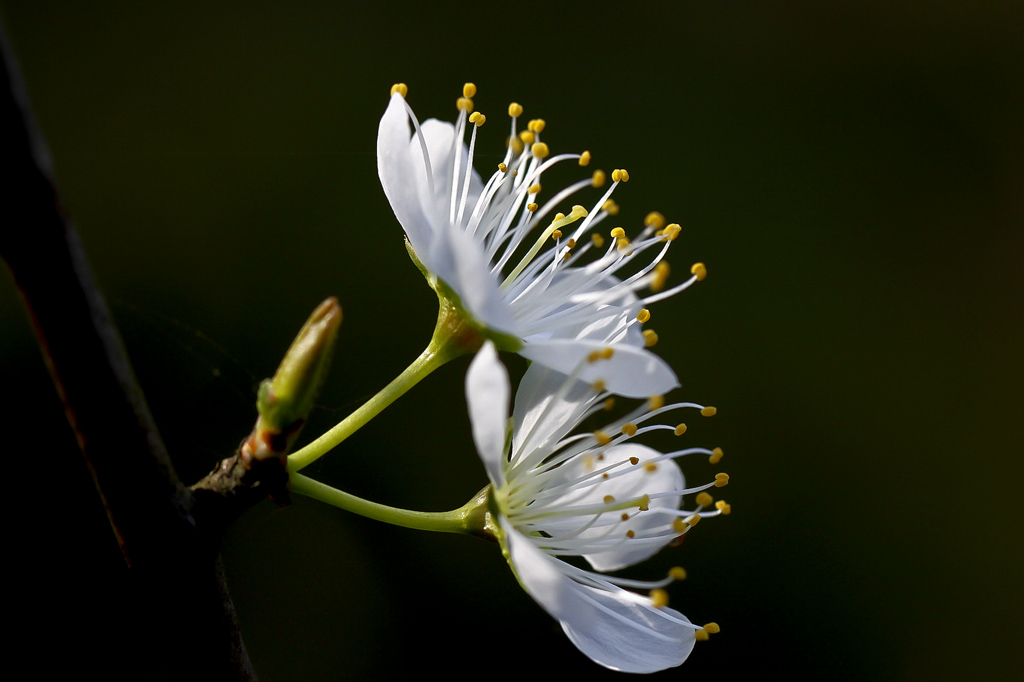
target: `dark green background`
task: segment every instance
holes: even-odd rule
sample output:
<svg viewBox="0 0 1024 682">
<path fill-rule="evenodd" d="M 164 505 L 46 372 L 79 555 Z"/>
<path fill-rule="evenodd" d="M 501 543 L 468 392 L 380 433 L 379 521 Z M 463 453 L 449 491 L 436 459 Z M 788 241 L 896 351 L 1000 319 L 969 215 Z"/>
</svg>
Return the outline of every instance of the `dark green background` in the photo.
<svg viewBox="0 0 1024 682">
<path fill-rule="evenodd" d="M 1002 679 L 1021 668 L 1024 604 L 1021 570 L 1022 261 L 1024 257 L 1024 6 L 1016 2 L 742 2 L 495 4 L 364 4 L 356 12 L 337 3 L 129 3 L 2 0 L 0 10 L 55 160 L 61 190 L 119 322 L 152 409 L 183 478 L 194 480 L 234 447 L 251 425 L 256 382 L 270 373 L 308 312 L 326 295 L 337 295 L 346 313 L 336 361 L 307 438 L 335 422 L 398 373 L 427 343 L 436 309 L 433 295 L 410 263 L 375 172 L 375 131 L 393 81 L 405 81 L 419 117 L 450 118 L 463 80 L 479 84 L 478 107 L 498 122 L 511 99 L 549 122 L 545 137 L 556 151 L 590 149 L 601 168 L 629 168 L 632 180 L 616 194 L 628 232 L 653 208 L 685 226 L 671 256 L 678 272 L 695 259 L 708 263 L 708 280 L 653 310 L 660 351 L 684 381 L 676 396 L 720 406 L 718 418 L 692 422 L 688 442 L 725 447 L 732 517 L 704 523 L 685 545 L 629 572 L 647 578 L 681 562 L 691 577 L 672 589 L 673 604 L 697 622 L 718 621 L 723 630 L 668 676 L 729 680 L 761 675 L 840 680 Z M 437 670 L 456 679 L 499 672 L 600 674 L 519 588 L 494 545 L 391 528 L 302 499 L 286 509 L 265 502 L 233 528 L 223 552 L 247 643 L 261 681 L 380 679 Z M 0 358 L 8 433 L 7 560 L 17 574 L 8 590 L 30 601 L 7 615 L 17 631 L 13 648 L 43 672 L 119 671 L 118 629 L 125 612 L 124 568 L 7 274 L 0 286 Z M 327 482 L 387 503 L 427 510 L 457 507 L 486 482 L 470 440 L 462 390 L 465 360 L 431 377 L 314 469 Z M 503 124 L 483 128 L 482 155 L 500 151 Z M 718 469 L 687 460 L 686 475 L 698 482 Z"/>
</svg>

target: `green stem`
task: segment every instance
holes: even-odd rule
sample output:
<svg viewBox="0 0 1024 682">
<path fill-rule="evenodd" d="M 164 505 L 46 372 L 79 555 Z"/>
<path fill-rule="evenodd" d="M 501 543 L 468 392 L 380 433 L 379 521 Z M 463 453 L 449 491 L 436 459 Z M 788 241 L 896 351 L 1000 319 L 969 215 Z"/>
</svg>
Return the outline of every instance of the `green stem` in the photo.
<svg viewBox="0 0 1024 682">
<path fill-rule="evenodd" d="M 321 483 L 304 475 L 293 473 L 291 477 L 291 490 L 297 492 L 325 503 L 372 519 L 403 527 L 428 531 L 471 534 L 481 534 L 485 526 L 486 502 L 486 489 L 464 506 L 458 509 L 446 512 L 420 512 L 391 507 L 363 499 Z"/>
<path fill-rule="evenodd" d="M 378 393 L 343 420 L 309 444 L 288 456 L 288 468 L 292 475 L 314 462 L 346 439 L 437 368 L 463 354 L 476 351 L 482 343 L 483 337 L 460 313 L 459 309 L 442 298 L 437 322 L 432 339 L 426 349 L 397 377 Z"/>
</svg>

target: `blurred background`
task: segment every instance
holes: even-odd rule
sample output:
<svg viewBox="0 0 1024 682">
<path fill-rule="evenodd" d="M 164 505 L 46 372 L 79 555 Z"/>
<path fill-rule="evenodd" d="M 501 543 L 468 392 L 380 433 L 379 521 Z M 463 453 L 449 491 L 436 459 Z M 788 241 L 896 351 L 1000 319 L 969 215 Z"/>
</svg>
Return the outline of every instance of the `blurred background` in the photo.
<svg viewBox="0 0 1024 682">
<path fill-rule="evenodd" d="M 0 0 L 0 11 L 54 158 L 59 186 L 119 324 L 142 386 L 182 479 L 193 482 L 229 453 L 252 426 L 257 381 L 270 374 L 308 313 L 327 295 L 338 296 L 346 314 L 331 375 L 304 442 L 339 420 L 401 371 L 430 339 L 437 301 L 405 254 L 401 233 L 377 180 L 374 140 L 392 82 L 405 81 L 417 115 L 452 120 L 464 80 L 478 84 L 477 107 L 498 124 L 482 128 L 477 168 L 490 168 L 502 153 L 506 105 L 514 100 L 549 123 L 543 137 L 555 151 L 591 150 L 597 168 L 628 168 L 632 180 L 617 191 L 620 224 L 634 234 L 648 211 L 658 210 L 685 228 L 669 255 L 679 274 L 697 259 L 708 264 L 708 280 L 653 309 L 659 350 L 683 381 L 674 397 L 719 406 L 715 419 L 689 419 L 688 443 L 726 449 L 721 467 L 683 460 L 690 482 L 728 470 L 732 516 L 703 524 L 684 544 L 628 572 L 649 579 L 680 563 L 690 576 L 671 588 L 672 604 L 696 622 L 718 621 L 723 630 L 663 677 L 732 680 L 763 673 L 792 679 L 915 680 L 1003 679 L 1024 666 L 1024 583 L 1020 579 L 1024 315 L 1024 6 L 1017 2 L 559 3 L 548 6 L 364 3 L 179 2 L 168 4 Z M 222 553 L 247 644 L 261 682 L 395 678 L 434 670 L 457 679 L 500 672 L 538 677 L 564 672 L 611 677 L 576 651 L 553 621 L 521 591 L 495 545 L 384 526 L 305 499 L 283 509 L 266 501 L 233 527 Z M 18 655 L 51 672 L 121 672 L 127 573 L 44 366 L 10 275 L 0 274 L 0 365 L 20 479 L 9 482 L 7 554 L 24 607 L 10 606 Z M 324 481 L 381 502 L 425 511 L 457 508 L 487 482 L 470 439 L 462 387 L 467 358 L 436 373 L 310 471 Z"/>
</svg>

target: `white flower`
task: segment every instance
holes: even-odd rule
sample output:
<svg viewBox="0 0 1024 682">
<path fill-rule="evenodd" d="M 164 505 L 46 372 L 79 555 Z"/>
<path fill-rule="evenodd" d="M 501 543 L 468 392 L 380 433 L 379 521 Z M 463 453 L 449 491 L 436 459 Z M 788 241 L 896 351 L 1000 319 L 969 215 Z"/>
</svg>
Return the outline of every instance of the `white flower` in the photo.
<svg viewBox="0 0 1024 682">
<path fill-rule="evenodd" d="M 433 119 L 420 123 L 405 100 L 406 86 L 393 86 L 390 103 L 380 122 L 378 140 L 378 169 L 384 191 L 433 287 L 467 314 L 470 321 L 501 347 L 568 374 L 581 356 L 612 347 L 616 358 L 604 370 L 609 389 L 621 395 L 640 397 L 664 393 L 678 385 L 670 366 L 645 348 L 658 339 L 652 331 L 641 333 L 641 324 L 651 316 L 644 306 L 678 292 L 704 276 L 704 266 L 696 263 L 688 280 L 662 291 L 669 270 L 662 258 L 681 228 L 652 213 L 638 239 L 630 243 L 621 227 L 613 230 L 606 250 L 602 248 L 605 240 L 591 230 L 616 209 L 610 197 L 617 184 L 629 180 L 625 170 L 612 172 L 612 184 L 590 210 L 575 205 L 567 215 L 553 212 L 580 189 L 604 185 L 603 171 L 554 193 L 549 200 L 539 204 L 541 174 L 563 160 L 588 165 L 590 153 L 552 155 L 540 138 L 545 121 L 531 120 L 527 130 L 516 131 L 522 106 L 510 104 L 511 132 L 503 160 L 485 184 L 473 166 L 478 129 L 487 118 L 472 109 L 475 86 L 466 83 L 455 125 Z M 636 259 L 643 253 L 656 254 L 640 266 Z M 584 370 L 580 378 L 590 382 L 596 378 Z M 598 255 L 580 260 L 591 249 Z M 658 291 L 641 298 L 641 290 Z M 463 143 L 469 129 L 469 144 Z"/>
<path fill-rule="evenodd" d="M 611 669 L 638 673 L 653 672 L 681 664 L 688 656 L 698 635 L 717 631 L 717 625 L 697 626 L 669 607 L 663 587 L 685 574 L 676 568 L 665 580 L 650 582 L 607 576 L 573 566 L 559 557 L 582 556 L 598 571 L 617 570 L 647 558 L 691 528 L 700 518 L 730 512 L 727 503 L 719 502 L 715 511 L 702 510 L 713 502 L 704 489 L 725 484 L 727 477 L 720 473 L 712 484 L 687 489 L 674 457 L 690 454 L 707 454 L 716 462 L 722 451 L 693 448 L 665 454 L 627 440 L 648 430 L 684 428 L 661 425 L 638 426 L 649 418 L 670 409 L 701 406 L 689 404 L 663 405 L 658 401 L 611 425 L 606 432 L 566 436 L 581 420 L 598 409 L 604 397 L 572 376 L 568 380 L 537 364 L 527 371 L 516 395 L 510 456 L 505 457 L 509 392 L 508 375 L 489 342 L 478 353 L 467 374 L 466 391 L 475 442 L 492 484 L 491 512 L 497 516 L 497 534 L 506 557 L 523 588 L 560 623 L 571 641 L 593 661 Z M 695 510 L 678 509 L 684 495 L 699 493 Z M 625 588 L 649 589 L 647 597 Z"/>
</svg>

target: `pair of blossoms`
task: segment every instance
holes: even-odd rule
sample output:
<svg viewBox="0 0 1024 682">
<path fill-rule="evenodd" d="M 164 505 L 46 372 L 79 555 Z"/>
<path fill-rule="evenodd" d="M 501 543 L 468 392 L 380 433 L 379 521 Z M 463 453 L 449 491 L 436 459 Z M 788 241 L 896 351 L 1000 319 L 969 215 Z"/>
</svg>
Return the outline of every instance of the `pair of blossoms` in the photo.
<svg viewBox="0 0 1024 682">
<path fill-rule="evenodd" d="M 676 567 L 661 581 L 638 581 L 605 574 L 640 562 L 680 539 L 704 517 L 730 513 L 729 505 L 705 492 L 728 482 L 726 473 L 689 489 L 674 458 L 701 454 L 715 464 L 723 455 L 721 449 L 687 448 L 666 454 L 632 441 L 639 435 L 665 429 L 681 436 L 686 426 L 657 423 L 655 417 L 689 408 L 711 417 L 716 409 L 691 403 L 667 404 L 661 396 L 678 385 L 672 369 L 649 349 L 658 337 L 640 327 L 651 317 L 646 306 L 679 292 L 705 276 L 704 265 L 697 263 L 686 281 L 667 289 L 668 266 L 663 258 L 681 228 L 652 213 L 639 237 L 632 241 L 617 227 L 607 242 L 593 228 L 618 210 L 610 195 L 629 175 L 621 169 L 611 174 L 612 183 L 590 211 L 578 204 L 567 214 L 552 212 L 577 191 L 606 184 L 601 170 L 540 202 L 541 175 L 555 164 L 568 161 L 586 167 L 590 153 L 551 155 L 541 136 L 545 122 L 536 119 L 519 131 L 520 104 L 509 105 L 511 126 L 505 158 L 485 183 L 472 166 L 478 131 L 487 118 L 472 109 L 476 86 L 465 84 L 455 125 L 431 119 L 420 123 L 407 102 L 405 84 L 394 85 L 378 134 L 378 168 L 383 188 L 406 235 L 409 253 L 439 297 L 440 311 L 432 342 L 416 361 L 377 396 L 317 440 L 290 457 L 294 490 L 364 515 L 408 527 L 482 535 L 496 539 L 522 587 L 559 622 L 572 642 L 593 661 L 615 670 L 644 673 L 677 666 L 687 658 L 696 640 L 718 631 L 717 624 L 695 625 L 669 606 L 665 587 L 686 574 Z M 473 439 L 491 484 L 461 509 L 442 513 L 411 512 L 362 500 L 296 473 L 340 442 L 439 365 L 466 352 L 476 352 L 465 381 Z M 598 431 L 575 433 L 582 420 L 610 407 L 613 395 L 645 399 L 641 406 Z M 510 418 L 511 384 L 497 350 L 516 352 L 531 362 L 516 392 Z M 562 557 L 582 557 L 594 570 L 579 568 Z"/>
</svg>

